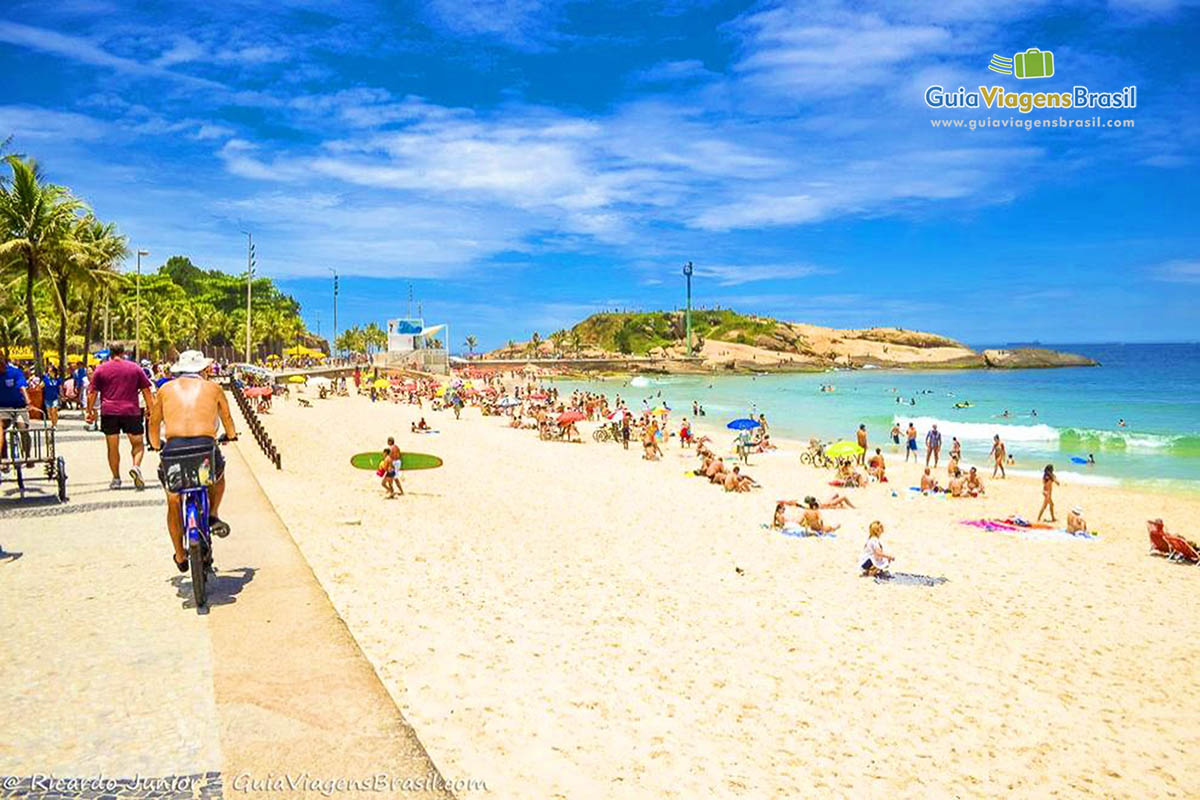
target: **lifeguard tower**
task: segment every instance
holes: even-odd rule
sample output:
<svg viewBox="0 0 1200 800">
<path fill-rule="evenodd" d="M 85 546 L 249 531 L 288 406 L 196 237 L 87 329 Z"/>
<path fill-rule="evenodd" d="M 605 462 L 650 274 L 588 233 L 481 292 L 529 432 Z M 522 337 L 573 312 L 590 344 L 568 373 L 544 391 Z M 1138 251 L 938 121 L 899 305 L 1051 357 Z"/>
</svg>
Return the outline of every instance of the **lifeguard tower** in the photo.
<svg viewBox="0 0 1200 800">
<path fill-rule="evenodd" d="M 384 354 L 384 367 L 405 368 L 440 374 L 449 374 L 448 324 L 427 326 L 422 318 L 400 318 L 387 321 L 387 350 Z"/>
</svg>

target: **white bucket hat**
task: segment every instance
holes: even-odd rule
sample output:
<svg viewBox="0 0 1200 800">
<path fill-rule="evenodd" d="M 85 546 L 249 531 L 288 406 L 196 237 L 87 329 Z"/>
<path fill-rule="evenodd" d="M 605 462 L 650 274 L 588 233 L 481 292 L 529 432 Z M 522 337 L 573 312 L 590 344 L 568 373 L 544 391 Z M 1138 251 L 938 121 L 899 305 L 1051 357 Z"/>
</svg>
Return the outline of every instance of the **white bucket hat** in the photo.
<svg viewBox="0 0 1200 800">
<path fill-rule="evenodd" d="M 170 367 L 171 373 L 199 373 L 213 363 L 212 359 L 205 357 L 202 352 L 195 350 L 190 350 L 182 352 L 178 361 Z"/>
</svg>

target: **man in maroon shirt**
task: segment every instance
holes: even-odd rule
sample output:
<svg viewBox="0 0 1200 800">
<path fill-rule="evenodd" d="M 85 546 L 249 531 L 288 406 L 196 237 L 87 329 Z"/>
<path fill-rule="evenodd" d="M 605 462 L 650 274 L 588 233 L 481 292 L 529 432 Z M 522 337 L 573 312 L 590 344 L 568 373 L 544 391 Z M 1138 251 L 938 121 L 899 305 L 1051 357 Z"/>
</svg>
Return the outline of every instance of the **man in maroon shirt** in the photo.
<svg viewBox="0 0 1200 800">
<path fill-rule="evenodd" d="M 130 442 L 133 465 L 129 473 L 138 491 L 143 490 L 145 486 L 140 467 L 144 451 L 144 429 L 143 412 L 137 399 L 140 393 L 146 409 L 152 406 L 150 383 L 141 367 L 124 358 L 125 349 L 123 345 L 115 344 L 110 347 L 110 359 L 97 368 L 88 387 L 86 415 L 88 423 L 94 423 L 96 416 L 95 402 L 97 393 L 101 396 L 100 427 L 106 439 L 108 461 L 113 478 L 110 484 L 111 489 L 121 488 L 119 442 L 121 433 L 126 433 Z"/>
</svg>

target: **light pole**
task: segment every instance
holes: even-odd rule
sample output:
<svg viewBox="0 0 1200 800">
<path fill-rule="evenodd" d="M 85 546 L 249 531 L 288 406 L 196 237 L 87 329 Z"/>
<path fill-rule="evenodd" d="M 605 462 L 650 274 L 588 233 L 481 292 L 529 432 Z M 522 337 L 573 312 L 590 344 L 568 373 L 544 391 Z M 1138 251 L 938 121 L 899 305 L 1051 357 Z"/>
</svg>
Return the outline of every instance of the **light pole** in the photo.
<svg viewBox="0 0 1200 800">
<path fill-rule="evenodd" d="M 326 268 L 333 274 L 333 329 L 330 341 L 335 344 L 338 332 L 337 319 L 337 301 L 339 289 L 338 274 L 336 270 L 332 268 Z M 334 344 L 331 348 L 331 353 L 333 351 Z"/>
<path fill-rule="evenodd" d="M 689 261 L 683 267 L 683 273 L 686 278 L 687 288 L 687 297 L 685 317 L 687 348 L 687 354 L 689 358 L 693 356 L 691 313 L 691 283 L 693 272 L 693 264 Z"/>
<path fill-rule="evenodd" d="M 251 344 L 251 311 L 252 281 L 255 263 L 255 250 L 250 232 L 242 231 L 248 237 L 248 245 L 247 258 L 248 268 L 246 302 L 246 323 L 245 346 L 245 360 L 247 364 L 252 363 L 250 354 Z"/>
<path fill-rule="evenodd" d="M 140 317 L 141 313 L 140 298 L 140 274 L 141 276 L 140 262 L 143 255 L 149 256 L 149 251 L 139 249 L 136 253 L 137 269 L 136 290 L 135 336 L 134 359 L 137 362 L 140 358 Z"/>
</svg>

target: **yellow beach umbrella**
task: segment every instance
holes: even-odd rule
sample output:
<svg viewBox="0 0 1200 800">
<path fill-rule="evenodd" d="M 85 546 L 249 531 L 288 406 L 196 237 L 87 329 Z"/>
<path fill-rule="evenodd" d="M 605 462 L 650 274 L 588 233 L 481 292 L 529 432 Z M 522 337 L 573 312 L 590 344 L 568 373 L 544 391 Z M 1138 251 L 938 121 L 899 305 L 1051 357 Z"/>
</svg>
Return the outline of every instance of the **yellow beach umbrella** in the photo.
<svg viewBox="0 0 1200 800">
<path fill-rule="evenodd" d="M 656 408 L 651 411 L 652 414 L 658 414 L 665 415 L 670 413 L 670 410 L 661 406 Z"/>
<path fill-rule="evenodd" d="M 294 375 L 290 377 L 289 376 L 288 381 L 292 383 L 306 383 L 306 377 L 301 375 Z"/>
<path fill-rule="evenodd" d="M 375 388 L 382 389 L 390 388 L 390 381 L 386 378 L 379 378 L 374 381 L 373 385 Z"/>
<path fill-rule="evenodd" d="M 826 448 L 825 455 L 834 459 L 853 457 L 863 453 L 864 449 L 855 442 L 844 440 L 836 443 Z"/>
<path fill-rule="evenodd" d="M 435 393 L 435 397 L 443 397 L 446 392 L 446 387 L 440 387 Z"/>
</svg>

